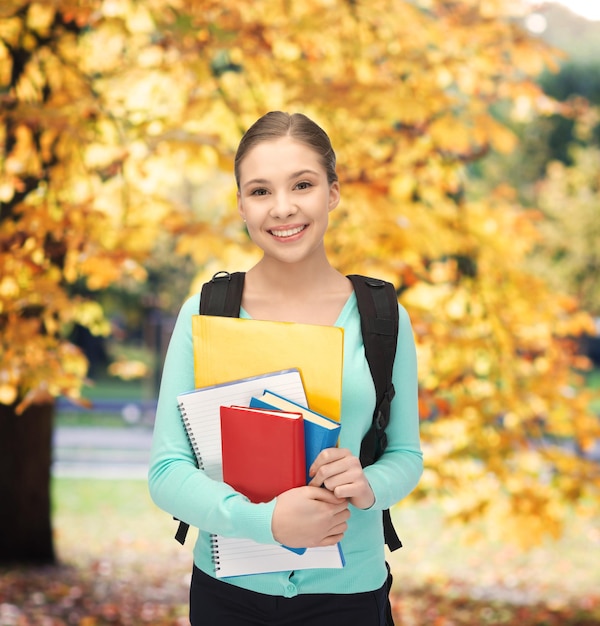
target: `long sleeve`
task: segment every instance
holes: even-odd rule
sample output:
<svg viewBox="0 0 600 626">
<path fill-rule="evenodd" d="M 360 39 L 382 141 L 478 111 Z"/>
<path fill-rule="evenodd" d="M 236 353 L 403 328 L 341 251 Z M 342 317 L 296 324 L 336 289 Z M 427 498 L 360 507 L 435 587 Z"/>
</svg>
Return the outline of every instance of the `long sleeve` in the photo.
<svg viewBox="0 0 600 626">
<path fill-rule="evenodd" d="M 388 508 L 407 496 L 417 485 L 423 470 L 423 456 L 421 451 L 419 433 L 417 370 L 415 344 L 409 317 L 404 308 L 399 306 L 399 329 L 395 362 L 393 370 L 393 382 L 396 394 L 391 404 L 390 422 L 386 429 L 388 444 L 384 453 L 376 463 L 366 468 L 365 473 L 376 498 L 372 509 L 381 510 Z M 365 355 L 358 310 L 353 308 L 344 319 L 345 340 L 344 345 L 344 378 L 343 385 L 342 426 L 340 444 L 359 456 L 361 442 L 371 423 L 376 399 L 375 388 Z"/>
<path fill-rule="evenodd" d="M 149 486 L 151 497 L 158 506 L 184 522 L 208 532 L 218 533 L 225 536 L 247 537 L 262 543 L 276 543 L 271 533 L 271 518 L 275 503 L 253 504 L 224 483 L 210 479 L 203 471 L 198 469 L 195 457 L 177 407 L 176 395 L 194 389 L 193 352 L 191 330 L 191 318 L 198 310 L 199 296 L 194 296 L 184 303 L 176 322 L 166 356 L 161 383 L 154 430 L 149 472 Z"/>
<path fill-rule="evenodd" d="M 373 465 L 364 470 L 376 497 L 375 508 L 382 509 L 388 508 L 407 496 L 417 485 L 423 471 L 423 456 L 421 451 L 419 433 L 417 370 L 416 353 L 413 335 L 408 315 L 404 308 L 399 307 L 399 330 L 397 350 L 393 373 L 393 382 L 396 394 L 391 404 L 390 422 L 386 430 L 388 445 L 382 457 Z"/>
<path fill-rule="evenodd" d="M 392 404 L 391 420 L 386 432 L 389 442 L 385 454 L 365 471 L 376 498 L 375 504 L 366 511 L 351 507 L 351 516 L 341 545 L 346 561 L 345 567 L 340 569 L 312 569 L 234 577 L 226 580 L 234 585 L 267 594 L 286 597 L 310 593 L 358 593 L 380 588 L 387 576 L 381 511 L 402 499 L 415 487 L 422 472 L 423 463 L 419 440 L 416 361 L 414 341 L 407 312 L 400 308 L 400 329 L 393 378 L 396 394 Z M 166 357 L 158 404 L 149 474 L 149 485 L 152 498 L 158 506 L 181 520 L 201 529 L 194 548 L 194 563 L 207 574 L 215 575 L 211 554 L 210 533 L 250 538 L 262 543 L 275 543 L 270 528 L 275 503 L 253 504 L 223 483 L 211 480 L 198 467 L 177 407 L 176 396 L 194 387 L 191 317 L 198 311 L 199 297 L 195 295 L 185 303 L 178 317 Z M 352 294 L 335 324 L 344 328 L 344 359 L 340 445 L 359 455 L 362 438 L 371 424 L 375 401 L 375 388 L 365 356 L 356 297 Z"/>
</svg>

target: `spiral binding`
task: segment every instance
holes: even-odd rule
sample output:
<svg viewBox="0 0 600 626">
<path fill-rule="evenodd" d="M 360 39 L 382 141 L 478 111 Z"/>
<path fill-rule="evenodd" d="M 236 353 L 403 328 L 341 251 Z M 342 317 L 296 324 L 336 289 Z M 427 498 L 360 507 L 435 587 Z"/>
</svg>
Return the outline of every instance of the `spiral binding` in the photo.
<svg viewBox="0 0 600 626">
<path fill-rule="evenodd" d="M 211 548 L 210 546 L 211 558 L 214 565 L 215 571 L 216 572 L 220 571 L 220 558 L 218 542 L 218 538 L 216 534 L 211 534 L 210 539 Z"/>
<path fill-rule="evenodd" d="M 204 469 L 204 466 L 201 457 L 200 451 L 196 440 L 193 435 L 192 430 L 183 402 L 179 402 L 178 406 L 187 435 L 196 457 L 198 464 L 199 469 Z"/>
</svg>

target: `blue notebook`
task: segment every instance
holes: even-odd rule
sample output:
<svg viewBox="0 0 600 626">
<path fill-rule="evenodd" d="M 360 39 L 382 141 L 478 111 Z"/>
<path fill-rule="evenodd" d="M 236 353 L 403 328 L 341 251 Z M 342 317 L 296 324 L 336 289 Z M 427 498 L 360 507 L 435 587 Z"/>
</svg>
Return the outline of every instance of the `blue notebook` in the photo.
<svg viewBox="0 0 600 626">
<path fill-rule="evenodd" d="M 324 449 L 336 446 L 341 428 L 341 424 L 298 403 L 266 389 L 261 397 L 252 397 L 250 403 L 251 407 L 274 409 L 297 412 L 302 414 L 304 421 L 305 447 L 307 483 L 311 481 L 308 474 L 310 467 L 320 452 Z"/>
</svg>

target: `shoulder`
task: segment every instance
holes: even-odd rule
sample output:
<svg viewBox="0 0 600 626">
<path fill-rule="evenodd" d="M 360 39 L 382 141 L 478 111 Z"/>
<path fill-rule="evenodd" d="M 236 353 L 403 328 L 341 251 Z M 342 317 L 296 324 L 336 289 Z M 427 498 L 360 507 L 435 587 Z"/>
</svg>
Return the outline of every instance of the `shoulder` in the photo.
<svg viewBox="0 0 600 626">
<path fill-rule="evenodd" d="M 406 325 L 410 326 L 411 325 L 411 321 L 410 316 L 407 310 L 402 304 L 398 303 L 399 321 L 400 325 Z"/>
<path fill-rule="evenodd" d="M 386 298 L 389 304 L 397 308 L 398 318 L 398 335 L 413 334 L 412 326 L 409 314 L 405 307 L 399 303 L 396 288 L 393 283 L 385 280 L 374 277 L 360 275 L 353 281 L 356 287 L 356 283 L 363 283 L 368 286 L 372 295 L 374 290 L 383 288 L 386 293 Z M 355 290 L 358 299 L 363 289 L 359 290 Z M 361 297 L 366 297 L 366 290 Z"/>
<path fill-rule="evenodd" d="M 179 315 L 184 316 L 194 315 L 199 313 L 200 294 L 198 293 L 192 295 L 185 301 L 181 307 Z"/>
<path fill-rule="evenodd" d="M 397 292 L 394 284 L 388 281 L 375 277 L 353 274 L 355 275 L 347 275 L 353 286 L 358 301 L 359 309 L 369 315 L 374 315 L 378 318 L 396 318 L 396 313 L 400 314 L 399 309 Z"/>
<path fill-rule="evenodd" d="M 416 344 L 416 337 L 408 311 L 400 304 L 398 304 L 398 309 L 399 315 L 398 324 L 397 347 L 398 351 L 407 351 L 412 354 L 414 352 Z"/>
<path fill-rule="evenodd" d="M 187 298 L 181 306 L 176 318 L 175 331 L 177 331 L 182 328 L 188 328 L 190 317 L 199 313 L 200 294 L 194 294 Z"/>
</svg>

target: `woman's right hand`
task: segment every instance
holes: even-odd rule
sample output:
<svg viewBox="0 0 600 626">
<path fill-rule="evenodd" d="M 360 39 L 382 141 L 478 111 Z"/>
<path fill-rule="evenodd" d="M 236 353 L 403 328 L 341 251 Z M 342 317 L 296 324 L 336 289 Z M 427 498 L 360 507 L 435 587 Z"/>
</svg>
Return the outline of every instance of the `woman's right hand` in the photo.
<svg viewBox="0 0 600 626">
<path fill-rule="evenodd" d="M 293 489 L 280 494 L 277 498 L 272 520 L 272 530 L 274 538 L 281 544 L 295 548 L 301 548 L 333 545 L 341 540 L 347 528 L 347 521 L 350 515 L 347 499 L 335 497 L 328 489 L 306 486 Z"/>
</svg>

